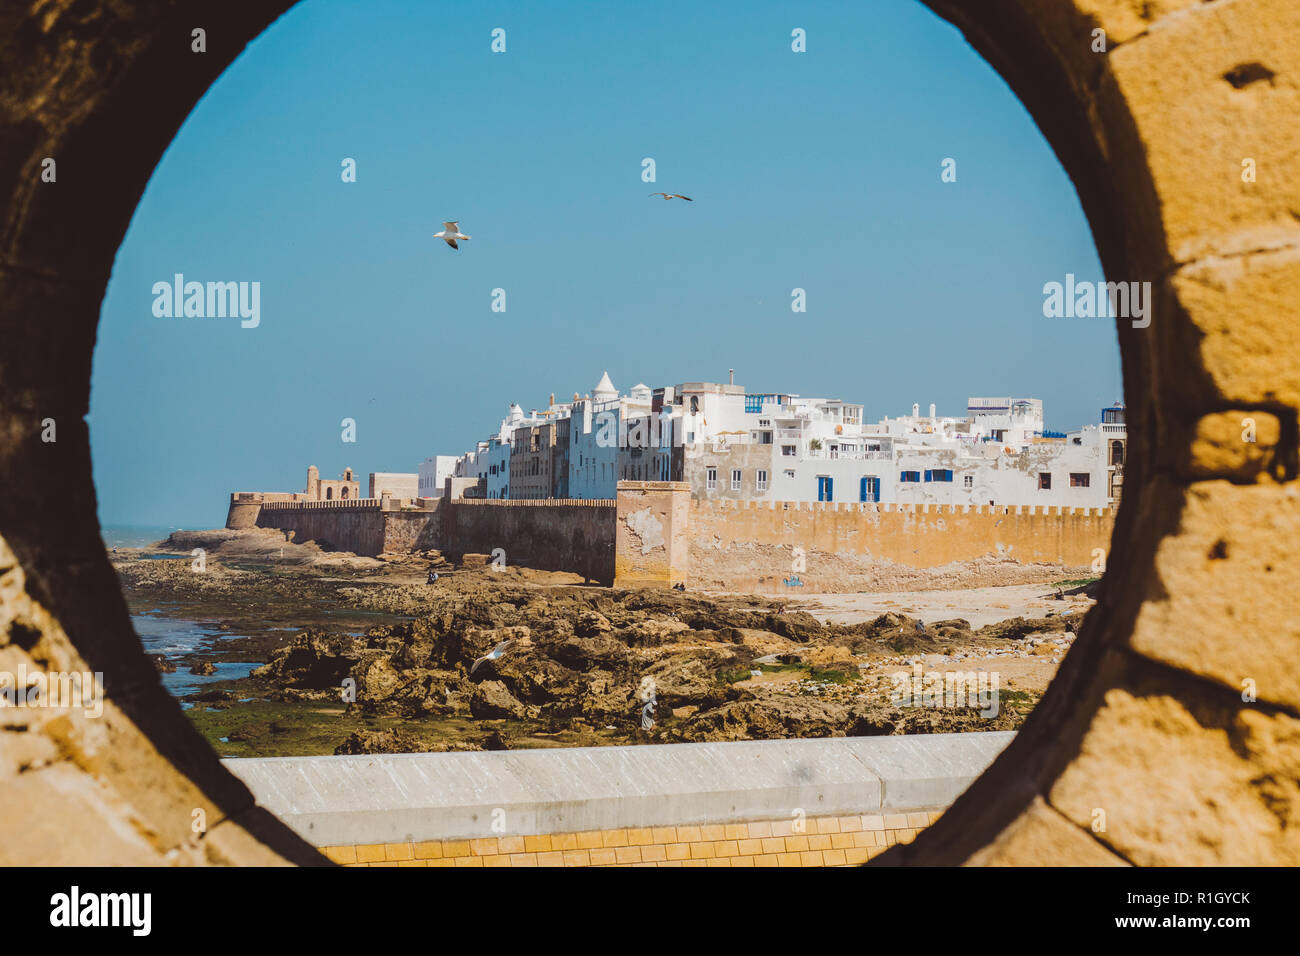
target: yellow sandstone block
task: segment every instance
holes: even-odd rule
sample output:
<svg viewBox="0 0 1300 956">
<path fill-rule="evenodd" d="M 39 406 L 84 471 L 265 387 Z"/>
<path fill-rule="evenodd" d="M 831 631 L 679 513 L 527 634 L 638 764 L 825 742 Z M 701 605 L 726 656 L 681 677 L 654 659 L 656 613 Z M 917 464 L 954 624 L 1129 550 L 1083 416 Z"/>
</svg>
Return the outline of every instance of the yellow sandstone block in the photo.
<svg viewBox="0 0 1300 956">
<path fill-rule="evenodd" d="M 437 841 L 427 841 L 414 844 L 414 850 L 415 858 L 427 860 L 438 859 L 444 855 L 442 842 Z"/>
<path fill-rule="evenodd" d="M 378 845 L 361 845 L 356 847 L 356 860 L 361 863 L 369 863 L 383 861 L 385 858 L 385 849 L 383 844 Z"/>
<path fill-rule="evenodd" d="M 385 853 L 385 859 L 391 861 L 397 861 L 413 859 L 414 857 L 412 845 L 407 843 L 398 844 L 390 843 L 384 845 Z"/>
<path fill-rule="evenodd" d="M 637 846 L 621 846 L 615 848 L 615 854 L 616 862 L 621 864 L 636 863 L 642 862 L 641 848 Z"/>
<path fill-rule="evenodd" d="M 352 846 L 332 846 L 330 847 L 322 847 L 321 852 L 329 859 L 336 863 L 348 865 L 357 863 L 356 847 Z"/>
</svg>

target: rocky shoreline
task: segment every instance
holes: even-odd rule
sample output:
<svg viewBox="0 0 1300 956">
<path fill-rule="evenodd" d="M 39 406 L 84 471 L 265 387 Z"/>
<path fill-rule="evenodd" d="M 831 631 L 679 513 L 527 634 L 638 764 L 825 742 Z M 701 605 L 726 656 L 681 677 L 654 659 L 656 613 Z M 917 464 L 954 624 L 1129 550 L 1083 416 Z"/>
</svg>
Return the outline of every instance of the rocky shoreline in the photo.
<svg viewBox="0 0 1300 956">
<path fill-rule="evenodd" d="M 174 536 L 159 547 L 183 557 L 168 562 L 129 553 L 112 556 L 130 606 L 207 622 L 238 637 L 219 637 L 168 665 L 201 669 L 222 660 L 262 664 L 245 679 L 213 682 L 182 698 L 195 705 L 188 714 L 222 754 L 243 755 L 395 752 L 997 730 L 1016 729 L 1036 701 L 1041 689 L 996 688 L 996 706 L 905 706 L 897 701 L 898 674 L 913 669 L 958 671 L 1016 658 L 1058 659 L 1077 633 L 1081 612 L 1013 618 L 975 629 L 964 619 L 923 622 L 893 611 L 853 624 L 824 623 L 789 600 L 585 586 L 574 576 L 511 568 L 497 572 L 472 556 L 454 569 L 434 553 L 387 560 L 323 554 L 312 546 L 290 545 L 277 532 L 190 532 Z M 194 570 L 190 550 L 204 548 L 203 571 Z M 425 583 L 430 568 L 439 572 L 437 583 Z"/>
</svg>

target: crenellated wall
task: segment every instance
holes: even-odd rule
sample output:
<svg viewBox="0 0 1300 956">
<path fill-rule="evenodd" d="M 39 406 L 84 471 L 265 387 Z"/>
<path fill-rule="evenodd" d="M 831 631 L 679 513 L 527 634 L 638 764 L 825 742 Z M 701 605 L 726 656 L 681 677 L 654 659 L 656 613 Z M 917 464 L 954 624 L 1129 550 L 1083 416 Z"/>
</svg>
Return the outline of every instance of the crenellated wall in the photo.
<svg viewBox="0 0 1300 956">
<path fill-rule="evenodd" d="M 439 550 L 455 561 L 467 554 L 505 553 L 506 564 L 584 574 L 589 580 L 621 586 L 667 586 L 689 581 L 691 586 L 756 591 L 802 588 L 804 592 L 868 590 L 880 585 L 882 571 L 921 571 L 985 559 L 998 561 L 1021 576 L 1068 569 L 1098 571 L 1103 568 L 1113 526 L 1113 513 L 1105 509 L 834 503 L 775 503 L 696 500 L 685 483 L 620 481 L 617 500 L 367 499 L 348 501 L 257 500 L 256 493 L 232 494 L 227 528 L 269 527 L 292 533 L 296 542 L 316 541 L 322 548 L 365 555 Z"/>
<path fill-rule="evenodd" d="M 691 500 L 685 525 L 692 582 L 697 585 L 742 590 L 788 590 L 787 581 L 808 592 L 869 589 L 884 568 L 931 569 L 983 559 L 1010 559 L 1023 568 L 1035 565 L 1101 571 L 1115 521 L 1111 510 L 1025 506 L 902 505 L 869 503 L 765 503 Z"/>
<path fill-rule="evenodd" d="M 614 580 L 615 502 L 610 500 L 541 499 L 537 500 L 459 499 L 444 502 L 441 521 L 426 528 L 417 546 L 439 549 L 454 560 L 466 554 L 490 554 L 501 548 L 506 563 L 544 570 L 567 571 L 582 574 L 589 580 L 609 585 Z"/>
</svg>

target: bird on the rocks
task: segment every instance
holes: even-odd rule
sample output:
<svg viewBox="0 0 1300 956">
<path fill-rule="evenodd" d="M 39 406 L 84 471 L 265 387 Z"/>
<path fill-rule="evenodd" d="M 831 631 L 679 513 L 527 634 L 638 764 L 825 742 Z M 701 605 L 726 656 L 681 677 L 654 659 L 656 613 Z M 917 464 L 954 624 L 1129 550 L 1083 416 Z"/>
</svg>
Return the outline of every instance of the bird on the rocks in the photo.
<svg viewBox="0 0 1300 956">
<path fill-rule="evenodd" d="M 469 240 L 471 237 L 460 232 L 456 221 L 443 222 L 445 229 L 441 232 L 434 234 L 433 238 L 442 238 L 454 249 L 458 249 L 457 240 Z"/>
<path fill-rule="evenodd" d="M 494 661 L 502 657 L 506 648 L 512 641 L 510 638 L 498 644 L 486 655 L 475 660 L 472 665 L 469 672 L 472 675 L 479 666 L 486 661 L 490 660 Z"/>
<path fill-rule="evenodd" d="M 692 198 L 679 194 L 669 194 L 665 192 L 657 192 L 649 194 L 651 196 L 662 196 L 666 202 L 674 198 L 678 198 L 687 201 L 693 202 Z"/>
</svg>

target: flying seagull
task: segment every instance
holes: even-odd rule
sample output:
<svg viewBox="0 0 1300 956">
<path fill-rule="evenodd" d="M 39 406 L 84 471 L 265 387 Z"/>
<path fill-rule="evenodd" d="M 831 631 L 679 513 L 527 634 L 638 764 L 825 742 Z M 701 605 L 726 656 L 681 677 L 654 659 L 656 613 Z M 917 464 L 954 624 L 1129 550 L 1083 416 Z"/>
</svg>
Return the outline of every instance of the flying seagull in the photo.
<svg viewBox="0 0 1300 956">
<path fill-rule="evenodd" d="M 687 201 L 694 201 L 690 198 L 680 194 L 669 194 L 665 192 L 657 192 L 649 194 L 651 196 L 662 196 L 666 202 L 674 198 L 678 198 Z"/>
<path fill-rule="evenodd" d="M 433 238 L 442 238 L 454 249 L 458 249 L 457 240 L 467 240 L 472 237 L 460 233 L 457 222 L 451 221 L 449 222 L 444 222 L 444 231 L 434 234 Z"/>
<path fill-rule="evenodd" d="M 490 660 L 496 660 L 503 656 L 505 649 L 512 641 L 510 638 L 498 644 L 486 655 L 475 660 L 472 665 L 469 672 L 472 675 L 477 668 L 484 662 Z"/>
</svg>

